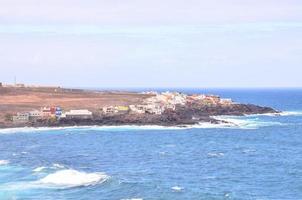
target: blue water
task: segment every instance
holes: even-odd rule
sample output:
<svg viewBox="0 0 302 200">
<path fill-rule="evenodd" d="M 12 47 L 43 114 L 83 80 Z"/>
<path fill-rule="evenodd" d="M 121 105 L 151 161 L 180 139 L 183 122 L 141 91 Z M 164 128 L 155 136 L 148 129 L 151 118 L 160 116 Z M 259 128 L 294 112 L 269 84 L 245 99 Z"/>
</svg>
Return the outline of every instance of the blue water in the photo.
<svg viewBox="0 0 302 200">
<path fill-rule="evenodd" d="M 253 103 L 273 107 L 279 110 L 288 111 L 295 111 L 283 116 L 251 116 L 231 119 L 239 122 L 239 127 L 197 127 L 184 129 L 174 128 L 167 129 L 159 127 L 96 127 L 70 128 L 54 130 L 47 129 L 37 130 L 25 129 L 0 131 L 0 199 L 118 199 L 245 199 L 302 199 L 302 90 L 211 90 L 206 92 L 213 93 L 232 98 L 239 102 Z M 185 92 L 200 93 L 204 90 L 186 90 Z M 76 181 L 77 185 L 71 183 Z"/>
</svg>

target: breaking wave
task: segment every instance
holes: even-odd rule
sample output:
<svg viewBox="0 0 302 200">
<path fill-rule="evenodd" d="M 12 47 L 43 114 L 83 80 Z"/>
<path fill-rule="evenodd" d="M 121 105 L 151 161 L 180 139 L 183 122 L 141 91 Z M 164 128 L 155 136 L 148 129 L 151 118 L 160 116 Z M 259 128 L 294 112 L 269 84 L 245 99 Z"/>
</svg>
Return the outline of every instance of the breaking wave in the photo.
<svg viewBox="0 0 302 200">
<path fill-rule="evenodd" d="M 285 111 L 283 112 L 282 112 L 278 115 L 283 116 L 302 116 L 302 111 Z"/>
<path fill-rule="evenodd" d="M 47 168 L 48 167 L 45 167 L 41 166 L 43 167 L 38 167 L 33 170 L 33 172 L 40 172 Z"/>
<path fill-rule="evenodd" d="M 66 166 L 56 163 L 53 164 L 53 165 L 49 167 L 43 166 L 38 167 L 32 170 L 34 172 L 41 172 L 45 170 L 49 170 L 64 169 L 65 167 Z"/>
<path fill-rule="evenodd" d="M 0 166 L 3 165 L 8 165 L 10 162 L 7 160 L 0 160 Z"/>
<path fill-rule="evenodd" d="M 219 153 L 211 152 L 207 154 L 209 158 L 210 157 L 212 158 L 217 157 L 223 157 L 224 155 L 224 153 Z"/>
<path fill-rule="evenodd" d="M 12 191 L 16 190 L 18 191 L 22 190 L 41 189 L 63 189 L 77 187 L 93 186 L 94 185 L 100 184 L 106 181 L 110 178 L 106 173 L 100 172 L 89 173 L 82 171 L 78 171 L 71 168 L 68 168 L 60 164 L 55 163 L 49 166 L 39 166 L 33 169 L 32 170 L 32 174 L 29 174 L 24 177 L 25 179 L 30 178 L 30 181 L 26 181 L 8 182 L 4 184 L 0 184 L 0 194 L 2 190 L 7 191 Z M 9 160 L 0 160 L 0 166 L 9 164 Z M 33 177 L 40 177 L 37 179 L 33 181 Z M 23 171 L 25 169 L 19 168 Z"/>
<path fill-rule="evenodd" d="M 115 126 L 81 126 L 61 127 L 47 127 L 35 128 L 31 127 L 17 128 L 8 128 L 0 129 L 0 134 L 7 134 L 22 133 L 43 132 L 47 131 L 66 130 L 83 130 L 87 131 L 91 130 L 102 131 L 119 131 L 140 130 L 165 130 L 163 129 L 172 130 L 182 129 L 189 128 L 186 126 L 169 126 L 149 125 L 123 125 L 117 126 L 119 125 Z"/>
<path fill-rule="evenodd" d="M 273 117 L 284 116 L 302 116 L 302 111 L 282 111 L 284 112 L 276 113 L 268 113 L 260 114 L 246 115 L 249 116 L 269 116 Z"/>
<path fill-rule="evenodd" d="M 183 190 L 183 188 L 179 186 L 173 186 L 171 189 L 177 192 L 179 192 Z"/>
<path fill-rule="evenodd" d="M 120 199 L 123 200 L 144 200 L 141 198 L 127 198 L 125 199 Z"/>
<path fill-rule="evenodd" d="M 222 123 L 218 123 L 216 124 L 208 122 L 202 122 L 198 124 L 194 125 L 174 126 L 147 125 L 133 125 L 99 126 L 80 126 L 58 127 L 44 127 L 36 128 L 32 127 L 16 128 L 8 128 L 0 129 L 0 134 L 21 133 L 43 132 L 48 131 L 64 130 L 87 131 L 91 130 L 100 131 L 118 131 L 141 130 L 176 130 L 196 128 L 204 128 L 208 129 L 213 128 L 256 128 L 266 126 L 280 125 L 282 123 L 274 122 L 260 121 L 254 117 L 260 116 L 269 116 L 273 117 L 284 116 L 302 116 L 302 111 L 287 111 L 285 112 L 277 113 L 259 114 L 243 116 L 237 117 L 239 116 L 214 116 L 213 118 L 223 121 Z M 253 117 L 255 118 L 249 118 L 247 117 Z"/>
<path fill-rule="evenodd" d="M 84 131 L 88 131 L 92 130 L 97 131 L 115 131 L 119 132 L 119 131 L 152 130 L 172 130 L 197 129 L 201 129 L 224 128 L 253 128 L 250 126 L 258 127 L 266 125 L 279 125 L 275 123 L 258 122 L 258 124 L 254 123 L 251 124 L 251 122 L 244 119 L 236 119 L 221 117 L 215 117 L 215 119 L 223 119 L 225 123 L 219 123 L 215 124 L 208 122 L 202 122 L 198 124 L 194 125 L 172 126 L 159 126 L 155 125 L 141 126 L 132 125 L 126 126 L 87 126 L 71 127 L 49 128 L 18 128 L 4 129 L 0 129 L 0 134 L 5 134 L 28 133 L 33 133 L 50 131 L 63 130 Z"/>
<path fill-rule="evenodd" d="M 61 169 L 65 168 L 65 166 L 57 163 L 54 163 L 53 166 L 53 168 Z"/>
<path fill-rule="evenodd" d="M 3 134 L 20 133 L 26 133 L 39 132 L 55 130 L 62 130 L 70 128 L 75 128 L 73 127 L 38 127 L 40 128 L 34 127 L 25 127 L 21 128 L 8 128 L 0 129 L 0 133 Z"/>
<path fill-rule="evenodd" d="M 50 187 L 69 188 L 74 187 L 89 186 L 103 183 L 109 179 L 109 176 L 104 173 L 98 173 L 100 172 L 94 173 L 86 173 L 71 169 L 67 169 L 65 170 L 61 170 L 56 172 L 52 174 L 50 174 L 43 178 L 35 182 L 35 183 L 43 186 Z"/>
<path fill-rule="evenodd" d="M 269 121 L 265 121 L 261 120 L 258 118 L 254 118 L 236 117 L 224 116 L 220 116 L 218 117 L 213 117 L 216 119 L 225 122 L 220 124 L 223 128 L 231 128 L 250 129 L 256 129 L 261 127 L 278 126 L 284 125 L 283 123 L 279 122 Z"/>
</svg>

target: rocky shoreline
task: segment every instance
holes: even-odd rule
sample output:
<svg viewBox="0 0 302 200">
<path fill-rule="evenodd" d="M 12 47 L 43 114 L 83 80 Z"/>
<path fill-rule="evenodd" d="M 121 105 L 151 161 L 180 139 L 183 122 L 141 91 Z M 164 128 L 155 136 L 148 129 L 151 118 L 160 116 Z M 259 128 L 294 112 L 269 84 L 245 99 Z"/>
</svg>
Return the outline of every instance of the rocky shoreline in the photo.
<svg viewBox="0 0 302 200">
<path fill-rule="evenodd" d="M 193 125 L 205 122 L 213 124 L 228 123 L 212 116 L 238 116 L 256 114 L 280 113 L 271 107 L 266 107 L 250 104 L 243 104 L 235 102 L 231 99 L 221 98 L 220 96 L 209 94 L 187 94 L 179 92 L 156 92 L 152 91 L 139 93 L 135 92 L 94 91 L 67 89 L 64 88 L 26 87 L 19 88 L 15 87 L 0 87 L 0 128 L 33 127 L 55 127 L 78 126 L 102 126 L 137 125 L 182 126 Z"/>
<path fill-rule="evenodd" d="M 141 126 L 146 125 L 171 126 L 184 126 L 193 125 L 205 122 L 213 124 L 229 123 L 225 121 L 216 119 L 212 116 L 239 116 L 257 114 L 272 114 L 280 112 L 268 107 L 263 107 L 251 104 L 234 104 L 226 106 L 219 105 L 213 106 L 206 106 L 198 104 L 189 104 L 191 105 L 177 106 L 175 110 L 167 110 L 160 115 L 148 114 L 138 114 L 128 113 L 116 115 L 93 115 L 93 117 L 88 119 L 71 119 L 63 118 L 58 120 L 46 119 L 39 119 L 27 123 L 19 124 L 15 124 L 9 123 L 0 125 L 0 128 L 40 127 L 58 127 L 81 126 L 109 126 L 132 125 L 137 125 Z"/>
</svg>

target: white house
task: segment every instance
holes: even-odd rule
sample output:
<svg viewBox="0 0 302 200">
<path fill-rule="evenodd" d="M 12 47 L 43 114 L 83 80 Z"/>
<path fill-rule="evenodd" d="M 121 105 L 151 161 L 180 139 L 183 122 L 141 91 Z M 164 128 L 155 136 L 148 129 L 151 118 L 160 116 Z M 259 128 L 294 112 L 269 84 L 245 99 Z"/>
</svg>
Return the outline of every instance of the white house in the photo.
<svg viewBox="0 0 302 200">
<path fill-rule="evenodd" d="M 42 115 L 41 111 L 35 110 L 34 111 L 30 111 L 29 113 L 29 117 L 32 118 L 38 118 L 42 116 Z"/>
<path fill-rule="evenodd" d="M 75 118 L 82 119 L 87 119 L 92 118 L 92 112 L 88 110 L 70 110 L 70 111 L 65 113 L 64 116 L 65 117 L 71 119 Z"/>
<path fill-rule="evenodd" d="M 108 106 L 110 107 L 103 107 L 102 109 L 105 114 L 113 114 L 118 112 L 118 109 L 117 108 L 113 106 Z"/>
<path fill-rule="evenodd" d="M 131 111 L 139 114 L 144 114 L 146 111 L 146 105 L 130 105 L 129 107 Z"/>
<path fill-rule="evenodd" d="M 15 116 L 13 116 L 13 122 L 16 123 L 25 123 L 29 121 L 29 113 L 17 113 L 17 115 Z"/>
</svg>

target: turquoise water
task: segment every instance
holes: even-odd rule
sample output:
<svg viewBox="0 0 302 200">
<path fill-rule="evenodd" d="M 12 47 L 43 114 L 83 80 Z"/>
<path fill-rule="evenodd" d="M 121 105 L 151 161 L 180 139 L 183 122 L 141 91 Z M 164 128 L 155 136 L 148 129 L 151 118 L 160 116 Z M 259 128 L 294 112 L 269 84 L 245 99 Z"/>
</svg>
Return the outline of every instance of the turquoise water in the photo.
<svg viewBox="0 0 302 200">
<path fill-rule="evenodd" d="M 0 130 L 0 199 L 132 199 L 262 199 L 302 199 L 302 101 L 302 90 L 210 90 L 209 92 L 232 98 L 239 102 L 245 102 L 274 107 L 279 110 L 288 111 L 281 116 L 265 116 L 231 117 L 226 119 L 236 123 L 238 126 L 231 127 L 203 125 L 185 128 L 139 127 L 128 126 L 118 127 L 93 127 L 54 129 L 20 129 Z M 186 92 L 202 93 L 202 90 L 187 90 Z"/>
</svg>

